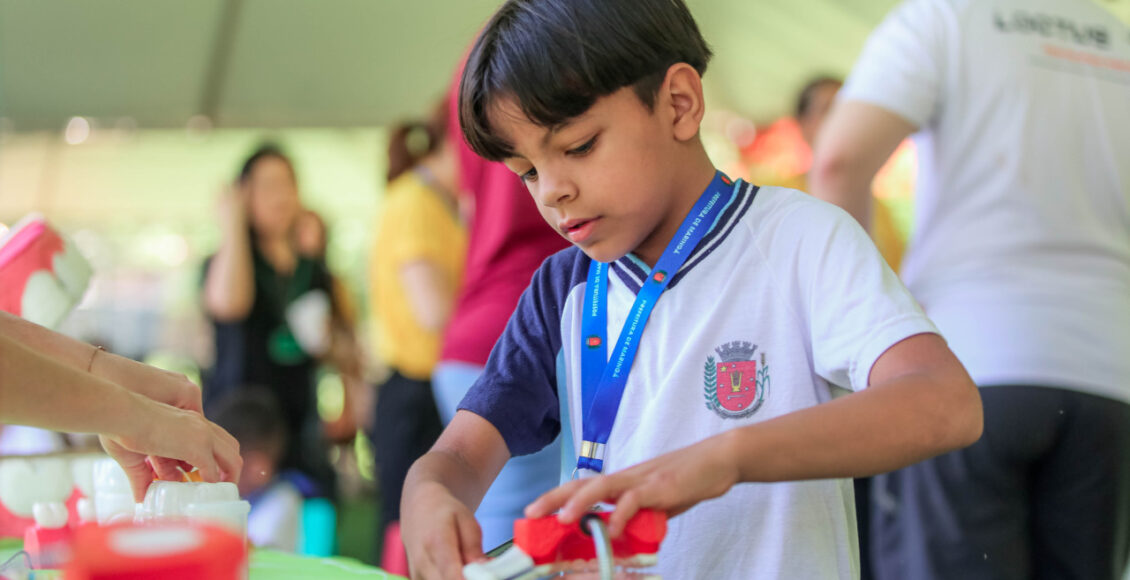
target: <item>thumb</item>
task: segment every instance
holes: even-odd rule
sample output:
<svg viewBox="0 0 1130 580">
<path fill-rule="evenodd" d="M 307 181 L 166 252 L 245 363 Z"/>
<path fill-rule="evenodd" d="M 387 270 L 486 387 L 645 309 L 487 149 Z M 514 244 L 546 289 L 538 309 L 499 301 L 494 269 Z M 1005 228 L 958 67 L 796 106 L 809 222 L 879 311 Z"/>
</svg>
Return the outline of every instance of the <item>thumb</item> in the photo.
<svg viewBox="0 0 1130 580">
<path fill-rule="evenodd" d="M 142 501 L 150 483 L 154 480 L 154 473 L 145 455 L 128 450 L 115 440 L 107 437 L 101 437 L 103 446 L 106 451 L 122 468 L 130 484 L 136 502 Z"/>
<path fill-rule="evenodd" d="M 152 469 L 143 461 L 140 465 L 135 465 L 128 467 L 123 466 L 130 483 L 135 502 L 139 502 L 143 501 L 149 486 L 154 480 L 154 475 Z"/>
</svg>

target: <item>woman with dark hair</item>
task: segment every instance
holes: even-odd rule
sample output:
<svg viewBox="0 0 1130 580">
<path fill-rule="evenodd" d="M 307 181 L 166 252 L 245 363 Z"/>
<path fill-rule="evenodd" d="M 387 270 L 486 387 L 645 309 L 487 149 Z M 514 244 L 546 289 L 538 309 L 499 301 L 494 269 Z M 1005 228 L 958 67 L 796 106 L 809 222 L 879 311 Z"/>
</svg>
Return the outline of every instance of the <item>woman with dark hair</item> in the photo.
<svg viewBox="0 0 1130 580">
<path fill-rule="evenodd" d="M 443 429 L 429 380 L 440 353 L 442 333 L 451 315 L 462 276 L 467 240 L 458 209 L 456 155 L 445 139 L 447 116 L 445 106 L 440 106 L 428 123 L 409 123 L 396 128 L 390 137 L 387 190 L 380 214 L 370 262 L 370 290 L 378 358 L 388 366 L 392 374 L 378 389 L 372 434 L 376 453 L 381 494 L 382 567 L 390 572 L 407 575 L 407 560 L 399 534 L 399 508 L 405 476 L 412 463 L 429 449 Z"/>
<path fill-rule="evenodd" d="M 333 495 L 334 473 L 328 462 L 317 415 L 314 376 L 317 364 L 314 355 L 303 350 L 287 318 L 295 302 L 310 302 L 311 292 L 320 292 L 327 297 L 331 289 L 331 278 L 322 261 L 303 256 L 295 248 L 293 230 L 301 210 L 295 171 L 289 158 L 276 146 L 266 145 L 255 151 L 242 166 L 237 183 L 220 199 L 219 219 L 222 235 L 220 248 L 204 265 L 203 306 L 215 330 L 215 361 L 205 378 L 204 403 L 207 412 L 211 403 L 234 390 L 252 385 L 265 387 L 277 397 L 287 424 L 289 442 L 281 467 L 300 471 L 313 479 L 314 485 L 305 491 L 310 495 Z"/>
</svg>

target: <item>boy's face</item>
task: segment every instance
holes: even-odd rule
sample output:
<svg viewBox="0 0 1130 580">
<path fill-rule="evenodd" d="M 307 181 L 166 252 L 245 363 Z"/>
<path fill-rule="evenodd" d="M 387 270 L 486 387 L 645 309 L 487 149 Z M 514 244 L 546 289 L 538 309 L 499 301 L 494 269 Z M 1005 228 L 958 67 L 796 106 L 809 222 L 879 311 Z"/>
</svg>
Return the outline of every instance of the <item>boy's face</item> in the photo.
<svg viewBox="0 0 1130 580">
<path fill-rule="evenodd" d="M 677 162 L 678 147 L 669 122 L 658 101 L 655 113 L 648 109 L 631 88 L 627 87 L 597 100 L 589 110 L 560 127 L 550 129 L 531 123 L 512 99 L 500 100 L 490 115 L 492 129 L 513 145 L 515 156 L 504 160 L 505 164 L 523 179 L 548 224 L 593 259 L 608 263 L 634 251 L 643 261 L 653 264 L 666 246 L 665 232 L 671 228 L 675 185 L 669 177 Z M 675 216 L 675 229 L 682 216 Z"/>
</svg>

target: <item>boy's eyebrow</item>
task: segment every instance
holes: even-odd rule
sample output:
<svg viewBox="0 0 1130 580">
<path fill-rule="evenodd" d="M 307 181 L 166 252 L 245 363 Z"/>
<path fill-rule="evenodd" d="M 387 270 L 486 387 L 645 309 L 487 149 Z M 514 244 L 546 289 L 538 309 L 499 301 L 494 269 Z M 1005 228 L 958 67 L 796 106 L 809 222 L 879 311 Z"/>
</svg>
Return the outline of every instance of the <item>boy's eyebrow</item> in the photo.
<svg viewBox="0 0 1130 580">
<path fill-rule="evenodd" d="M 546 133 L 543 137 L 541 143 L 542 147 L 547 147 L 551 138 L 570 127 L 585 119 L 589 112 L 590 111 L 586 111 L 580 115 L 567 119 L 549 127 Z"/>
<path fill-rule="evenodd" d="M 571 118 L 549 127 L 545 135 L 543 135 L 541 145 L 544 147 L 548 146 L 551 139 L 554 136 L 570 126 L 577 119 Z"/>
</svg>

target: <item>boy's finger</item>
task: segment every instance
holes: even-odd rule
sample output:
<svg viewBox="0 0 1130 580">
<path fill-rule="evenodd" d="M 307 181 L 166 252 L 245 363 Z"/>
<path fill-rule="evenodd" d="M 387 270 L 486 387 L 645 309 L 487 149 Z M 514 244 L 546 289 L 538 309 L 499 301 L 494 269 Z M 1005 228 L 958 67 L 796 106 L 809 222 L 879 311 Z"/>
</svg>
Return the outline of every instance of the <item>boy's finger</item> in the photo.
<svg viewBox="0 0 1130 580">
<path fill-rule="evenodd" d="M 473 518 L 457 518 L 457 531 L 459 539 L 462 558 L 463 563 L 469 563 L 481 560 L 485 558 L 482 548 L 482 537 L 480 528 Z"/>
<path fill-rule="evenodd" d="M 617 501 L 613 512 L 609 520 L 609 535 L 613 538 L 618 538 L 626 526 L 628 521 L 638 512 L 641 506 L 641 499 L 639 490 L 630 490 L 623 494 Z"/>
<path fill-rule="evenodd" d="M 592 506 L 598 503 L 617 499 L 622 490 L 617 489 L 619 479 L 607 476 L 603 476 L 598 478 L 583 480 L 584 485 L 573 494 L 561 509 L 559 520 L 563 523 L 572 523 L 589 511 Z"/>
<path fill-rule="evenodd" d="M 444 535 L 443 540 L 434 546 L 434 550 L 430 550 L 429 559 L 433 562 L 438 573 L 437 577 L 447 579 L 461 579 L 463 565 L 459 542 L 458 533 L 453 525 Z"/>
<path fill-rule="evenodd" d="M 528 518 L 536 518 L 543 517 L 552 513 L 561 507 L 575 493 L 577 489 L 585 484 L 589 480 L 575 480 L 562 485 L 549 491 L 544 493 L 533 502 L 526 507 L 524 515 Z"/>
</svg>

